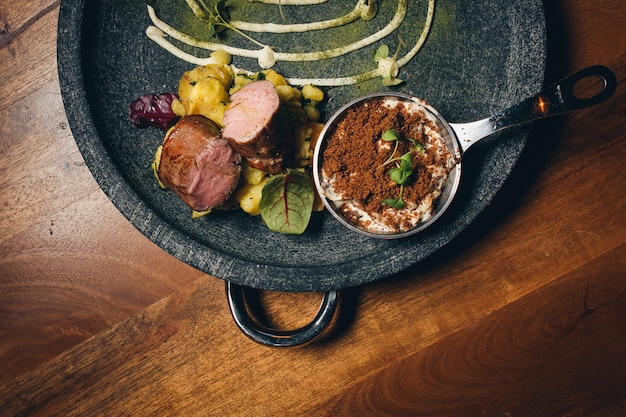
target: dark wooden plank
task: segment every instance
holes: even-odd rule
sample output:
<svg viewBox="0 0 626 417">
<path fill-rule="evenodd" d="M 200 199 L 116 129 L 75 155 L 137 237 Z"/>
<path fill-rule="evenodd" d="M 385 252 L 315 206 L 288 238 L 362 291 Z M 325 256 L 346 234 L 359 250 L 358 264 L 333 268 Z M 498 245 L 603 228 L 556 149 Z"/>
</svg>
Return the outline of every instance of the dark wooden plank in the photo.
<svg viewBox="0 0 626 417">
<path fill-rule="evenodd" d="M 621 415 L 625 412 L 626 386 L 626 301 L 626 245 L 621 246 L 496 311 L 473 324 L 408 357 L 402 359 L 366 378 L 328 401 L 317 415 L 339 416 L 362 415 L 401 416 L 429 415 L 446 416 L 470 415 L 491 416 Z"/>
</svg>

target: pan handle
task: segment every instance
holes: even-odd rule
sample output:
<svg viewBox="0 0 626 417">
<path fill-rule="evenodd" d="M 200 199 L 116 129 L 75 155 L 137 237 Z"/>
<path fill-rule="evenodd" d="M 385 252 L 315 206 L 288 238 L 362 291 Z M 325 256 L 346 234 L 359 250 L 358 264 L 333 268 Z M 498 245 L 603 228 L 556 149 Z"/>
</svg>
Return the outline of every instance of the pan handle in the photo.
<svg viewBox="0 0 626 417">
<path fill-rule="evenodd" d="M 449 123 L 458 138 L 462 150 L 466 151 L 471 146 L 482 139 L 506 128 L 584 108 L 601 103 L 611 97 L 616 90 L 617 82 L 614 73 L 609 69 L 600 65 L 595 65 L 581 70 L 545 88 L 535 95 L 491 117 L 473 122 L 465 123 Z M 575 93 L 575 85 L 582 80 L 596 78 L 602 81 L 603 87 L 593 95 L 588 97 L 578 97 Z"/>
<path fill-rule="evenodd" d="M 308 324 L 300 329 L 292 330 L 278 330 L 268 328 L 260 324 L 250 316 L 247 310 L 243 286 L 226 281 L 226 292 L 230 310 L 236 324 L 244 334 L 256 342 L 264 345 L 276 347 L 291 347 L 305 344 L 311 341 L 319 335 L 330 323 L 336 310 L 338 302 L 338 291 L 332 291 L 325 292 L 318 312 L 314 319 Z"/>
</svg>

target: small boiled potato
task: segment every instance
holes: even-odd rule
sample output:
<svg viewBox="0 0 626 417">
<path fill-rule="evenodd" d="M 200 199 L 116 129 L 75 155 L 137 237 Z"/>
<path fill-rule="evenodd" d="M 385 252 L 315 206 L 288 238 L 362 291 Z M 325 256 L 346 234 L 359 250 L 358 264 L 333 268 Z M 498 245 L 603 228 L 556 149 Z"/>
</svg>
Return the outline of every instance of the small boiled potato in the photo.
<svg viewBox="0 0 626 417">
<path fill-rule="evenodd" d="M 307 124 L 307 127 L 311 130 L 309 131 L 310 137 L 310 145 L 312 149 L 314 149 L 316 145 L 320 135 L 325 126 L 325 124 L 324 123 L 316 122 L 312 122 Z"/>
<path fill-rule="evenodd" d="M 260 210 L 259 205 L 261 200 L 263 188 L 268 179 L 265 179 L 257 184 L 244 184 L 237 192 L 235 198 L 238 202 L 242 210 L 251 215 L 255 216 L 260 215 Z"/>
<path fill-rule="evenodd" d="M 302 124 L 297 126 L 295 130 L 294 151 L 294 160 L 298 162 L 298 165 L 302 167 L 307 166 L 311 164 L 311 159 L 313 155 L 313 149 L 310 142 L 310 137 L 311 130 L 306 124 Z"/>
<path fill-rule="evenodd" d="M 254 81 L 254 78 L 249 75 L 245 73 L 237 73 L 234 79 L 234 83 L 235 85 L 244 86 Z"/>
<path fill-rule="evenodd" d="M 316 106 L 309 104 L 303 106 L 303 109 L 307 117 L 310 121 L 315 122 L 319 121 L 321 116 L 319 109 Z"/>
<path fill-rule="evenodd" d="M 188 77 L 189 81 L 197 81 L 211 77 L 217 79 L 226 87 L 230 87 L 233 81 L 234 75 L 230 66 L 223 64 L 208 64 L 203 66 L 199 66 L 184 74 L 183 78 Z"/>
<path fill-rule="evenodd" d="M 231 96 L 243 87 L 243 85 L 233 84 L 233 85 L 229 90 L 228 92 L 230 96 Z"/>
<path fill-rule="evenodd" d="M 233 82 L 234 75 L 230 66 L 225 64 L 221 65 L 212 65 L 210 64 L 203 67 L 206 73 L 206 77 L 212 77 L 218 79 L 226 89 L 230 87 Z"/>
<path fill-rule="evenodd" d="M 196 84 L 201 81 L 210 78 L 215 78 L 227 89 L 231 86 L 234 76 L 231 67 L 228 65 L 216 64 L 210 64 L 203 66 L 198 66 L 184 73 L 179 82 L 178 89 L 178 95 L 180 100 L 184 105 L 191 91 Z"/>
<path fill-rule="evenodd" d="M 155 177 L 160 188 L 164 189 L 166 188 L 165 186 L 160 179 L 158 175 L 158 172 L 163 146 L 161 145 L 157 147 L 155 154 L 154 159 L 151 164 L 151 167 L 153 171 Z"/>
<path fill-rule="evenodd" d="M 232 57 L 229 53 L 222 49 L 220 49 L 211 53 L 210 56 L 216 63 L 226 65 L 231 63 Z"/>
<path fill-rule="evenodd" d="M 303 124 L 296 127 L 294 147 L 294 159 L 298 162 L 301 167 L 310 166 L 312 162 L 311 159 L 313 156 L 315 145 L 324 125 L 323 123 L 310 122 L 310 123 Z"/>
<path fill-rule="evenodd" d="M 200 114 L 210 119 L 220 126 L 222 126 L 222 122 L 226 105 L 229 99 L 229 96 L 224 86 L 216 78 L 208 78 L 199 81 L 194 85 L 190 91 L 186 101 L 181 101 L 186 108 L 186 115 Z"/>
<path fill-rule="evenodd" d="M 300 91 L 296 88 L 289 85 L 279 85 L 275 87 L 281 101 L 281 102 L 286 103 L 298 100 L 300 99 L 301 95 Z"/>
<path fill-rule="evenodd" d="M 244 86 L 254 81 L 248 74 L 243 73 L 239 73 L 234 77 L 234 81 L 229 91 L 230 96 L 231 95 L 233 94 Z"/>
<path fill-rule="evenodd" d="M 266 71 L 262 71 L 266 80 L 270 81 L 275 87 L 281 85 L 288 85 L 287 81 L 282 75 L 278 73 L 274 70 L 264 70 Z"/>
<path fill-rule="evenodd" d="M 185 116 L 185 108 L 184 106 L 179 99 L 174 99 L 171 104 L 171 108 L 174 114 L 178 116 Z"/>
<path fill-rule="evenodd" d="M 319 103 L 324 99 L 324 92 L 320 89 L 310 84 L 308 84 L 302 87 L 302 95 L 305 100 L 310 100 Z"/>
<path fill-rule="evenodd" d="M 265 179 L 266 175 L 264 171 L 259 170 L 244 164 L 242 171 L 242 175 L 246 183 L 254 185 L 258 184 Z"/>
<path fill-rule="evenodd" d="M 196 219 L 202 217 L 211 213 L 212 211 L 210 208 L 209 210 L 200 212 L 193 210 L 192 211 L 192 219 Z"/>
</svg>

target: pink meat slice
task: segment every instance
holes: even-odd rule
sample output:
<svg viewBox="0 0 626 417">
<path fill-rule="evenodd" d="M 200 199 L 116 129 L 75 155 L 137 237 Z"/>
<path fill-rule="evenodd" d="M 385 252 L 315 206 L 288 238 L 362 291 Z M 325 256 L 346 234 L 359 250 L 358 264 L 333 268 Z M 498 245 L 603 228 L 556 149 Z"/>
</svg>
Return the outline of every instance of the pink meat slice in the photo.
<svg viewBox="0 0 626 417">
<path fill-rule="evenodd" d="M 223 204 L 237 186 L 241 170 L 241 156 L 234 151 L 227 140 L 221 137 L 219 127 L 209 119 L 200 115 L 192 115 L 181 118 L 170 132 L 164 143 L 159 165 L 158 174 L 160 180 L 167 188 L 175 192 L 188 206 L 197 211 L 205 211 Z"/>
<path fill-rule="evenodd" d="M 285 166 L 290 154 L 293 131 L 286 112 L 282 106 L 278 95 L 271 81 L 262 80 L 253 82 L 243 87 L 232 95 L 224 115 L 222 136 L 227 139 L 233 148 L 246 159 L 249 165 L 267 172 L 274 173 L 280 172 Z"/>
</svg>

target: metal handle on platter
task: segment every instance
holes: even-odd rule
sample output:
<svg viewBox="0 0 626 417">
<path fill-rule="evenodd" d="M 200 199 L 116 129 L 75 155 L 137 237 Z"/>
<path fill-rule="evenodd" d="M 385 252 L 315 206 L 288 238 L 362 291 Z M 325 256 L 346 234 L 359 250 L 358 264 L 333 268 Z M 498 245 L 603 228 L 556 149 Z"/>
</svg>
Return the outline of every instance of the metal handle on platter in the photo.
<svg viewBox="0 0 626 417">
<path fill-rule="evenodd" d="M 319 335 L 330 323 L 334 315 L 338 302 L 338 291 L 333 291 L 325 292 L 318 312 L 314 319 L 307 325 L 299 329 L 293 330 L 279 330 L 267 328 L 256 321 L 249 315 L 246 305 L 244 291 L 244 287 L 234 283 L 226 281 L 226 287 L 227 297 L 231 313 L 237 325 L 243 333 L 253 340 L 264 345 L 278 347 L 291 347 L 301 345 L 311 341 Z"/>
<path fill-rule="evenodd" d="M 596 65 L 581 70 L 549 86 L 534 96 L 523 101 L 495 115 L 485 119 L 468 123 L 450 123 L 458 138 L 463 151 L 467 150 L 470 146 L 487 136 L 509 127 L 587 107 L 600 103 L 612 96 L 616 89 L 616 77 L 607 67 Z M 598 78 L 602 80 L 604 85 L 598 93 L 590 97 L 582 98 L 577 97 L 574 92 L 574 85 L 586 78 Z"/>
</svg>

